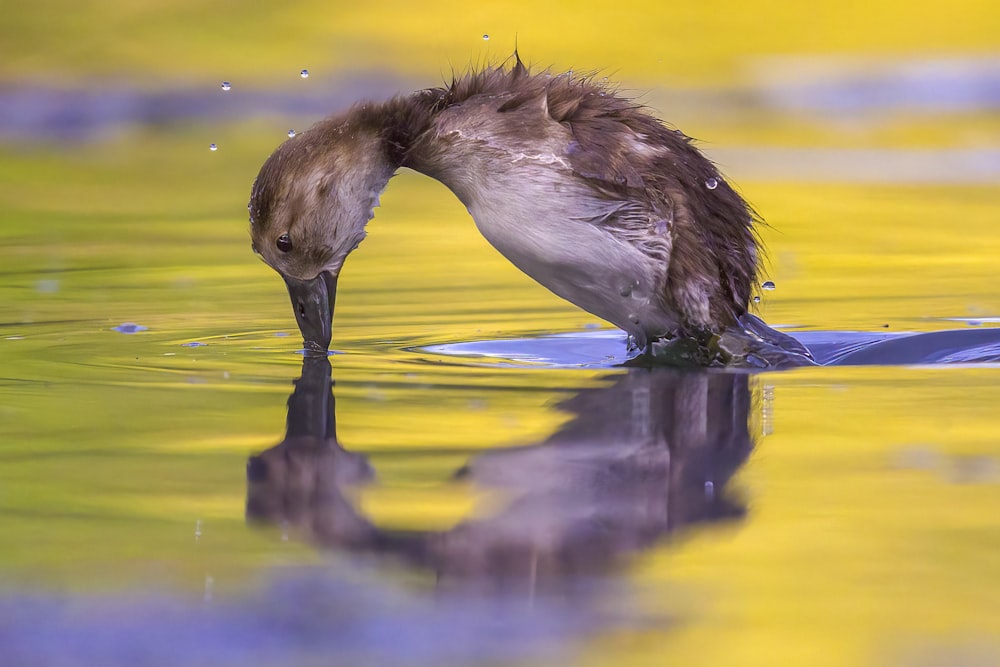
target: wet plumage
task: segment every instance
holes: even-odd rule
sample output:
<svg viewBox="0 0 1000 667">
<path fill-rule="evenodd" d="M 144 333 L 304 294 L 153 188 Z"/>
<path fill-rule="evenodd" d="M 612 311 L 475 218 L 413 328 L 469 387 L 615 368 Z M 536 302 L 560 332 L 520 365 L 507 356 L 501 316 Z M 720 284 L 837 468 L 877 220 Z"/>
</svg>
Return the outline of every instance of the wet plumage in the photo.
<svg viewBox="0 0 1000 667">
<path fill-rule="evenodd" d="M 491 67 L 457 78 L 448 86 L 420 91 L 381 103 L 365 103 L 323 121 L 282 145 L 265 163 L 252 190 L 250 206 L 254 246 L 286 279 L 295 302 L 294 284 L 314 283 L 322 272 L 335 279 L 348 253 L 361 241 L 379 194 L 398 167 L 409 167 L 442 181 L 467 207 L 484 237 L 520 269 L 560 296 L 627 331 L 641 347 L 663 338 L 706 337 L 746 323 L 749 300 L 756 280 L 759 255 L 754 212 L 686 135 L 665 125 L 642 106 L 592 78 L 546 72 L 533 74 L 515 57 L 512 66 Z M 330 330 L 317 333 L 299 317 L 305 338 L 325 348 Z M 289 252 L 277 248 L 282 233 L 291 244 Z M 310 315 L 298 302 L 296 314 Z"/>
</svg>

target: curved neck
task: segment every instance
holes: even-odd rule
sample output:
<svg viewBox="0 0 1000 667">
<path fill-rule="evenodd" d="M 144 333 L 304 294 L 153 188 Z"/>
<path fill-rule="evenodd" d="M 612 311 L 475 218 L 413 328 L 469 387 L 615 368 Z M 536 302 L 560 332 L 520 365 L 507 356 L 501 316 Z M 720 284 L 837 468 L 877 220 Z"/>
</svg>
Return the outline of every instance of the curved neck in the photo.
<svg viewBox="0 0 1000 667">
<path fill-rule="evenodd" d="M 332 117 L 314 127 L 321 142 L 331 148 L 336 147 L 342 150 L 345 141 L 357 144 L 357 150 L 348 153 L 360 159 L 361 164 L 353 164 L 354 168 L 366 171 L 378 181 L 383 174 L 386 180 L 401 166 L 418 169 L 420 160 L 412 154 L 420 137 L 429 129 L 443 96 L 443 90 L 425 90 L 379 103 L 365 103 L 355 106 L 345 114 Z"/>
</svg>

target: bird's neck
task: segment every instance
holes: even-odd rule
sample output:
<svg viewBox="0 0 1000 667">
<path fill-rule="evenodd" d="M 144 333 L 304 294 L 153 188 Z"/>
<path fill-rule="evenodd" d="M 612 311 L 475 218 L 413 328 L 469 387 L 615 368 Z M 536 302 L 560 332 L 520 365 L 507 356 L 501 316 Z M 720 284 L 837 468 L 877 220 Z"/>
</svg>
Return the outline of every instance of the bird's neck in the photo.
<svg viewBox="0 0 1000 667">
<path fill-rule="evenodd" d="M 338 226 L 337 237 L 343 241 L 343 247 L 334 248 L 334 263 L 340 263 L 364 236 L 367 223 L 372 217 L 380 195 L 395 172 L 402 166 L 411 166 L 412 151 L 419 138 L 429 127 L 434 114 L 434 94 L 421 92 L 380 103 L 365 103 L 356 106 L 345 113 L 330 117 L 312 127 L 302 138 L 309 143 L 298 145 L 312 157 L 302 162 L 313 169 L 312 173 L 300 175 L 299 180 L 316 186 L 306 188 L 308 196 L 317 197 L 315 202 L 305 202 L 304 208 L 326 211 L 325 218 L 335 221 Z"/>
<path fill-rule="evenodd" d="M 404 166 L 419 169 L 420 158 L 414 152 L 420 138 L 429 128 L 442 97 L 442 91 L 428 90 L 394 98 L 382 103 L 365 103 L 354 107 L 343 116 L 330 118 L 316 127 L 320 134 L 330 140 L 326 143 L 330 148 L 343 152 L 344 142 L 354 144 L 349 152 L 353 170 L 360 172 L 379 188 L 383 188 L 395 171 Z"/>
</svg>

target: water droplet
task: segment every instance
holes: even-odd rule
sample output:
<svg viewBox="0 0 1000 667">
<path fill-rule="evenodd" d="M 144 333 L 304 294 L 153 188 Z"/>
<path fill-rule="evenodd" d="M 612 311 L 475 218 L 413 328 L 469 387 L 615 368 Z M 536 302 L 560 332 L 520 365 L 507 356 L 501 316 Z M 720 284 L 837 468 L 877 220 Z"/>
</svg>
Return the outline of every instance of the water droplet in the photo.
<svg viewBox="0 0 1000 667">
<path fill-rule="evenodd" d="M 491 37 L 487 34 L 483 34 L 482 38 L 484 41 L 488 41 L 490 38 Z"/>
<path fill-rule="evenodd" d="M 706 187 L 710 190 L 715 190 L 718 186 L 718 180 L 715 178 L 708 178 L 705 183 Z"/>
<path fill-rule="evenodd" d="M 300 72 L 300 77 L 303 78 L 308 78 L 309 76 L 309 71 L 306 69 L 302 69 Z"/>
<path fill-rule="evenodd" d="M 762 298 L 758 295 L 755 295 L 753 298 L 753 302 L 756 303 L 760 303 L 761 299 Z"/>
<path fill-rule="evenodd" d="M 704 484 L 704 491 L 706 499 L 710 500 L 714 498 L 714 483 L 711 481 L 706 481 Z"/>
<path fill-rule="evenodd" d="M 769 280 L 762 283 L 761 288 L 765 290 L 773 290 L 777 287 L 776 286 L 774 282 Z"/>
<path fill-rule="evenodd" d="M 196 520 L 194 536 L 195 537 L 195 541 L 199 541 L 202 534 L 201 527 L 201 520 Z"/>
<path fill-rule="evenodd" d="M 223 91 L 227 91 L 231 90 L 231 83 L 228 81 L 223 81 L 221 84 L 221 88 Z"/>
<path fill-rule="evenodd" d="M 292 138 L 296 136 L 296 133 L 294 129 L 289 129 L 287 134 L 289 138 Z"/>
<path fill-rule="evenodd" d="M 45 279 L 37 281 L 36 285 L 37 291 L 43 293 L 56 293 L 59 289 L 59 281 L 54 279 Z"/>
<path fill-rule="evenodd" d="M 181 344 L 181 346 L 186 347 L 198 347 L 207 346 L 207 343 L 195 341 L 191 342 L 189 342 Z"/>
<path fill-rule="evenodd" d="M 147 330 L 148 327 L 131 322 L 127 322 L 111 329 L 124 334 L 132 334 Z"/>
<path fill-rule="evenodd" d="M 210 152 L 211 151 L 215 151 L 218 149 L 217 144 L 213 143 L 211 143 L 209 147 Z"/>
</svg>

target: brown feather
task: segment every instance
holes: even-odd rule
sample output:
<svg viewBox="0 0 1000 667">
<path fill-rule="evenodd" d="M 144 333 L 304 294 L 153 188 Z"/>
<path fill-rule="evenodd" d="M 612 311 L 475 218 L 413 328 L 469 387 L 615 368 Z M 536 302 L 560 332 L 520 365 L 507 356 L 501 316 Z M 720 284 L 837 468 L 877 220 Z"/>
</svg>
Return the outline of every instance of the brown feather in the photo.
<svg viewBox="0 0 1000 667">
<path fill-rule="evenodd" d="M 294 221 L 298 206 L 309 206 L 312 200 L 290 201 L 291 196 L 303 196 L 294 186 L 296 177 L 339 152 L 349 154 L 355 137 L 374 138 L 363 146 L 376 146 L 387 174 L 403 165 L 434 175 L 443 166 L 460 169 L 455 160 L 483 160 L 488 171 L 490 161 L 505 158 L 485 141 L 459 155 L 452 150 L 463 129 L 481 129 L 501 147 L 520 150 L 559 144 L 557 160 L 571 170 L 566 185 L 583 186 L 589 191 L 586 219 L 654 260 L 662 277 L 655 291 L 663 310 L 677 320 L 679 329 L 666 335 L 717 331 L 732 325 L 746 312 L 758 271 L 758 241 L 753 229 L 758 220 L 752 209 L 686 135 L 665 125 L 644 107 L 590 76 L 544 72 L 532 74 L 515 53 L 512 64 L 487 67 L 453 79 L 447 86 L 425 90 L 378 104 L 362 104 L 319 123 L 302 136 L 285 143 L 264 165 L 253 188 L 250 206 L 253 240 L 264 244 L 273 224 L 273 212 L 280 202 L 285 215 Z M 314 197 L 323 199 L 324 185 Z"/>
<path fill-rule="evenodd" d="M 693 288 L 707 290 L 711 320 L 718 325 L 732 325 L 746 310 L 758 273 L 758 241 L 753 229 L 758 216 L 684 133 L 666 126 L 641 105 L 589 77 L 543 72 L 532 76 L 518 58 L 512 67 L 490 67 L 455 79 L 447 88 L 425 91 L 426 99 L 434 100 L 432 114 L 477 98 L 497 97 L 505 100 L 495 108 L 498 113 L 513 113 L 537 101 L 551 119 L 569 130 L 574 140 L 566 152 L 575 173 L 587 182 L 602 199 L 621 203 L 624 211 L 633 202 L 642 202 L 647 214 L 663 219 L 672 237 L 667 278 L 661 296 L 666 306 L 690 315 L 691 329 L 699 328 L 690 294 Z M 631 234 L 633 240 L 656 256 L 663 244 L 646 243 Z M 631 216 L 609 216 L 608 224 L 636 222 L 635 210 Z M 656 222 L 642 232 L 644 237 L 656 232 Z M 650 150 L 636 151 L 637 141 Z"/>
</svg>

